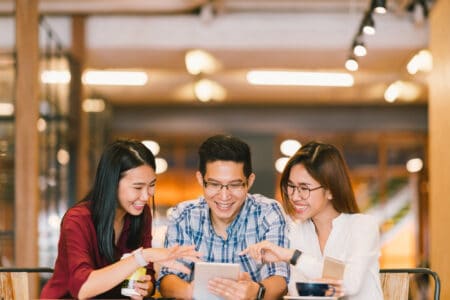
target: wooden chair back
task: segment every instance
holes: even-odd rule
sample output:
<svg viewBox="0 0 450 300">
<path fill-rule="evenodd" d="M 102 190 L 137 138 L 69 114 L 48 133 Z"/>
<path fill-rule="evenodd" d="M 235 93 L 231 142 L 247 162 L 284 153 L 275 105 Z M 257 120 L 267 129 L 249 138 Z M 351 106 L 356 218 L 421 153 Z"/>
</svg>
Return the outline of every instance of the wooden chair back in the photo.
<svg viewBox="0 0 450 300">
<path fill-rule="evenodd" d="M 380 276 L 381 286 L 383 291 L 383 295 L 385 300 L 408 300 L 409 286 L 409 273 L 381 273 Z"/>
<path fill-rule="evenodd" d="M 29 295 L 28 282 L 28 274 L 23 272 L 0 272 L 0 299 L 9 300 L 25 300 L 30 299 Z"/>
<path fill-rule="evenodd" d="M 432 292 L 432 296 L 434 300 L 440 300 L 440 279 L 437 273 L 428 268 L 398 268 L 396 269 L 380 269 L 380 277 L 381 285 L 383 292 L 385 300 L 408 300 L 409 288 L 409 282 L 412 274 L 428 276 L 430 278 L 434 281 Z"/>
<path fill-rule="evenodd" d="M 6 268 L 0 267 L 0 300 L 28 300 L 35 297 L 34 295 L 30 295 L 29 283 L 33 281 L 38 279 L 38 273 L 52 273 L 53 269 L 44 267 L 30 268 Z"/>
</svg>

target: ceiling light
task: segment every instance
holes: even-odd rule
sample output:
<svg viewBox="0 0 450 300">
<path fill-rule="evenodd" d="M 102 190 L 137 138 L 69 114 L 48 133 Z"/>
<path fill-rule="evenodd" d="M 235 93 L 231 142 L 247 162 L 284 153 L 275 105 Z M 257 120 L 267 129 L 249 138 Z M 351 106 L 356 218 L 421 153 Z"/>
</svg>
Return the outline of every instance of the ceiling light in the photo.
<svg viewBox="0 0 450 300">
<path fill-rule="evenodd" d="M 275 168 L 277 172 L 282 173 L 286 165 L 289 160 L 289 158 L 287 157 L 280 157 L 282 158 L 278 158 L 275 163 Z"/>
<path fill-rule="evenodd" d="M 204 74 L 210 74 L 215 72 L 219 68 L 219 64 L 217 60 L 210 54 L 206 51 L 197 49 L 198 50 L 192 50 L 187 52 L 185 56 L 185 64 L 187 69 L 189 73 L 193 75 Z"/>
<path fill-rule="evenodd" d="M 353 76 L 347 73 L 317 72 L 306 72 L 284 71 L 266 71 L 263 70 L 259 71 L 251 71 L 247 73 L 247 80 L 250 84 L 257 85 L 271 85 L 294 86 L 331 86 L 346 87 L 353 86 L 354 82 Z"/>
<path fill-rule="evenodd" d="M 156 157 L 155 160 L 156 168 L 155 173 L 158 174 L 164 173 L 168 168 L 168 165 L 167 161 L 163 158 Z"/>
<path fill-rule="evenodd" d="M 224 100 L 226 96 L 226 92 L 224 88 L 219 84 L 218 83 L 211 80 L 206 79 L 202 79 L 198 81 L 197 81 L 194 86 L 194 92 L 197 99 L 202 102 L 208 102 L 212 100 L 220 101 Z"/>
<path fill-rule="evenodd" d="M 156 141 L 150 140 L 145 140 L 141 142 L 143 143 L 142 144 L 150 150 L 155 157 L 159 152 L 160 150 L 160 145 Z"/>
<path fill-rule="evenodd" d="M 413 83 L 405 81 L 397 80 L 389 86 L 386 90 L 384 95 L 387 102 L 393 102 L 398 99 L 401 99 L 405 101 L 413 101 L 419 97 L 420 93 L 420 87 Z"/>
<path fill-rule="evenodd" d="M 374 35 L 376 31 L 375 28 L 375 24 L 371 13 L 369 12 L 367 12 L 363 20 L 363 24 L 362 22 L 363 27 L 362 29 L 365 34 L 370 35 Z"/>
<path fill-rule="evenodd" d="M 408 171 L 408 172 L 413 173 L 419 172 L 423 167 L 423 163 L 422 159 L 418 158 L 414 158 L 407 161 L 409 162 L 406 163 L 406 167 Z"/>
<path fill-rule="evenodd" d="M 1 102 L 0 105 L 0 116 L 12 116 L 14 113 L 14 105 L 11 103 L 7 103 Z"/>
<path fill-rule="evenodd" d="M 93 85 L 107 85 L 130 86 L 142 86 L 147 83 L 148 79 L 146 72 L 136 71 L 98 71 L 90 70 L 84 72 L 82 79 L 84 84 Z"/>
<path fill-rule="evenodd" d="M 409 74 L 413 75 L 417 73 L 419 70 L 419 68 L 416 55 L 408 62 L 406 68 Z"/>
<path fill-rule="evenodd" d="M 37 122 L 37 128 L 39 132 L 44 132 L 47 128 L 47 123 L 45 119 L 43 118 L 39 118 Z"/>
<path fill-rule="evenodd" d="M 358 40 L 356 40 L 353 45 L 353 52 L 356 56 L 361 57 L 366 55 L 367 54 L 367 50 L 363 42 Z"/>
<path fill-rule="evenodd" d="M 199 101 L 204 102 L 208 102 L 212 100 L 213 96 L 213 88 L 211 80 L 203 79 L 195 83 L 194 89 L 195 95 Z"/>
<path fill-rule="evenodd" d="M 417 73 L 419 71 L 425 72 L 429 72 L 432 70 L 433 64 L 433 59 L 430 51 L 426 50 L 421 50 L 415 55 L 413 57 L 408 63 L 407 66 L 407 70 L 409 74 L 413 75 Z"/>
<path fill-rule="evenodd" d="M 62 70 L 44 70 L 41 74 L 41 82 L 45 84 L 65 84 L 69 83 L 71 79 L 71 75 L 69 71 L 65 70 L 61 71 Z"/>
<path fill-rule="evenodd" d="M 59 149 L 57 153 L 57 161 L 62 165 L 66 165 L 68 164 L 70 160 L 70 156 L 69 152 L 65 149 Z"/>
<path fill-rule="evenodd" d="M 379 14 L 383 14 L 386 13 L 386 0 L 372 0 L 371 7 L 375 12 Z"/>
<path fill-rule="evenodd" d="M 105 103 L 103 99 L 85 99 L 82 104 L 82 108 L 84 112 L 95 113 L 103 112 L 105 109 Z"/>
<path fill-rule="evenodd" d="M 400 94 L 400 87 L 398 83 L 397 82 L 393 82 L 395 83 L 390 84 L 386 90 L 384 94 L 384 97 L 387 102 L 392 103 L 397 99 Z"/>
<path fill-rule="evenodd" d="M 355 57 L 353 55 L 349 57 L 345 63 L 345 66 L 347 70 L 352 71 L 357 71 L 359 67 L 358 63 Z"/>
<path fill-rule="evenodd" d="M 288 140 L 284 140 L 280 145 L 280 150 L 283 155 L 290 156 L 294 155 L 301 146 L 301 144 L 299 141 L 292 139 L 286 139 Z"/>
</svg>

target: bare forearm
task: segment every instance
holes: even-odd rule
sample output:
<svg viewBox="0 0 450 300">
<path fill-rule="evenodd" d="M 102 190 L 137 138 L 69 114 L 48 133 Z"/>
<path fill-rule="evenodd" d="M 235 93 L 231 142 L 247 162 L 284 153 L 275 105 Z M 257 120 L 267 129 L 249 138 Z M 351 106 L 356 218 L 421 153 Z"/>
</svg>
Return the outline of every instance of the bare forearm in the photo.
<svg viewBox="0 0 450 300">
<path fill-rule="evenodd" d="M 191 284 L 183 280 L 174 274 L 170 274 L 163 277 L 160 284 L 160 292 L 162 296 L 167 297 L 174 298 L 187 299 L 192 298 L 192 288 Z"/>
<path fill-rule="evenodd" d="M 78 296 L 81 299 L 90 298 L 105 292 L 111 289 L 120 283 L 136 270 L 139 266 L 133 256 L 127 258 L 105 267 L 97 270 L 92 271 L 87 279 L 81 287 Z"/>
<path fill-rule="evenodd" d="M 283 295 L 285 295 L 287 290 L 287 286 L 285 277 L 275 275 L 267 278 L 260 282 L 265 286 L 266 290 L 264 298 L 265 300 L 278 299 L 282 299 Z"/>
</svg>

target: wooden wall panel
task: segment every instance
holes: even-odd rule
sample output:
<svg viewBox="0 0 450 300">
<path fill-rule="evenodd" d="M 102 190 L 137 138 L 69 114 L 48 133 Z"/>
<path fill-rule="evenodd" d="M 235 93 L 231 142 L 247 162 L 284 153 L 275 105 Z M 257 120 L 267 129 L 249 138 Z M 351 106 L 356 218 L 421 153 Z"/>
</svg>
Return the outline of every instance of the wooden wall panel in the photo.
<svg viewBox="0 0 450 300">
<path fill-rule="evenodd" d="M 71 138 L 71 144 L 76 155 L 76 172 L 75 176 L 76 180 L 76 190 L 75 201 L 81 200 L 89 191 L 91 184 L 90 179 L 94 176 L 89 174 L 89 143 L 88 114 L 81 109 L 82 103 L 86 96 L 86 92 L 82 85 L 81 78 L 85 67 L 86 49 L 86 35 L 85 16 L 79 15 L 72 16 L 72 47 L 71 52 L 75 61 L 72 65 L 71 96 L 70 102 L 71 108 L 71 125 L 77 130 L 73 130 Z"/>
<path fill-rule="evenodd" d="M 450 47 L 450 1 L 445 0 L 436 2 L 430 17 L 430 49 L 432 53 L 434 62 L 433 70 L 430 76 L 429 115 L 429 139 L 430 173 L 430 235 L 431 267 L 440 274 L 442 282 L 442 290 L 441 299 L 450 299 L 450 244 L 448 229 L 450 225 L 450 141 Z"/>
<path fill-rule="evenodd" d="M 15 265 L 19 267 L 34 267 L 38 265 L 38 219 L 39 203 L 38 180 L 38 161 L 39 163 L 37 122 L 39 115 L 39 84 L 38 79 L 39 59 L 38 36 L 38 0 L 16 0 L 16 38 L 17 60 L 17 78 L 15 106 L 15 224 Z M 37 276 L 30 283 L 30 297 L 37 298 Z"/>
</svg>

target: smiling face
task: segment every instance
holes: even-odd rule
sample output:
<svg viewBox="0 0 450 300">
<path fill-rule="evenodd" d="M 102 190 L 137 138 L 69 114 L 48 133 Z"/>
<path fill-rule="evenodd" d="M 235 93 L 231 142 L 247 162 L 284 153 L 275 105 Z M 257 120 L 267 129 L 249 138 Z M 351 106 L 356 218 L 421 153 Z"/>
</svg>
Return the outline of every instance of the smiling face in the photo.
<svg viewBox="0 0 450 300">
<path fill-rule="evenodd" d="M 248 191 L 254 181 L 255 175 L 251 174 L 247 180 L 243 171 L 243 163 L 239 163 L 231 161 L 222 161 L 209 162 L 206 165 L 206 170 L 204 179 L 199 171 L 196 175 L 198 182 L 202 185 L 205 199 L 210 209 L 212 223 L 221 226 L 227 226 L 235 219 L 246 199 Z M 228 187 L 224 186 L 216 187 L 219 185 L 228 185 Z M 205 182 L 207 183 L 205 187 Z"/>
<path fill-rule="evenodd" d="M 140 215 L 143 211 L 145 206 L 150 198 L 154 195 L 156 180 L 156 175 L 154 169 L 147 165 L 142 165 L 138 167 L 130 169 L 124 173 L 119 182 L 118 189 L 118 201 L 119 203 L 116 214 L 116 218 L 119 218 L 128 213 L 135 216 Z"/>
<path fill-rule="evenodd" d="M 329 215 L 335 215 L 337 212 L 333 207 L 331 202 L 332 196 L 330 192 L 323 188 L 316 188 L 322 185 L 314 179 L 307 171 L 303 164 L 297 164 L 292 167 L 289 175 L 288 186 L 301 186 L 304 188 L 308 188 L 311 190 L 307 199 L 302 199 L 299 192 L 294 188 L 294 192 L 288 196 L 294 207 L 295 213 L 295 218 L 303 221 L 310 218 L 314 219 Z"/>
</svg>

